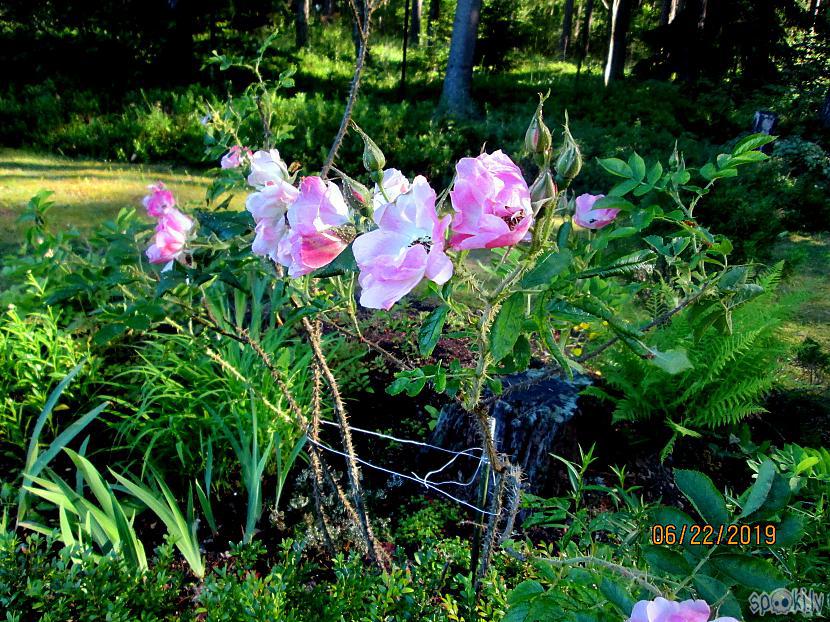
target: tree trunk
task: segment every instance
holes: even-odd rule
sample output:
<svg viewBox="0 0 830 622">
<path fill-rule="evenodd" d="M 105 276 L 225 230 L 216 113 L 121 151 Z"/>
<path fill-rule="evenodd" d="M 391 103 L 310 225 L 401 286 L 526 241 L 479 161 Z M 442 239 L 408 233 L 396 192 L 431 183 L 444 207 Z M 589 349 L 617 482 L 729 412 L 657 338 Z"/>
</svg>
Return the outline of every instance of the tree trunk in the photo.
<svg viewBox="0 0 830 622">
<path fill-rule="evenodd" d="M 427 43 L 430 47 L 433 44 L 435 24 L 440 17 L 441 0 L 430 0 L 427 31 Z"/>
<path fill-rule="evenodd" d="M 455 13 L 448 63 L 440 103 L 440 107 L 452 116 L 466 116 L 472 111 L 471 88 L 474 54 L 482 0 L 458 0 Z"/>
<path fill-rule="evenodd" d="M 579 56 L 577 66 L 577 79 L 581 72 L 582 65 L 589 53 L 590 39 L 590 32 L 591 28 L 594 4 L 594 0 L 586 0 L 584 8 L 583 21 L 580 29 L 579 52 Z"/>
<path fill-rule="evenodd" d="M 627 39 L 630 23 L 632 5 L 630 0 L 614 0 L 611 9 L 611 31 L 608 54 L 604 78 L 606 87 L 612 82 L 623 77 L 626 58 Z"/>
<path fill-rule="evenodd" d="M 296 47 L 299 49 L 304 48 L 308 43 L 308 30 L 310 7 L 310 0 L 295 0 L 296 16 Z"/>
<path fill-rule="evenodd" d="M 562 32 L 560 42 L 560 48 L 563 58 L 567 57 L 569 46 L 570 46 L 573 20 L 574 0 L 566 0 L 564 10 Z"/>
<path fill-rule="evenodd" d="M 821 11 L 822 0 L 811 0 L 809 8 L 809 18 L 811 22 L 811 30 L 815 33 L 817 24 Z"/>
<path fill-rule="evenodd" d="M 408 22 L 410 14 L 410 0 L 405 0 L 404 15 L 404 21 L 402 35 L 402 55 L 401 76 L 399 88 L 402 98 L 405 94 L 406 88 L 407 56 L 407 51 L 409 39 L 409 24 Z M 414 0 L 416 4 L 419 0 Z"/>
<path fill-rule="evenodd" d="M 830 91 L 829 89 L 820 112 L 820 119 L 824 127 L 830 128 Z"/>
<path fill-rule="evenodd" d="M 673 22 L 676 17 L 678 12 L 682 9 L 682 0 L 662 0 L 660 25 L 665 26 Z"/>
<path fill-rule="evenodd" d="M 410 16 L 409 39 L 409 44 L 414 47 L 418 46 L 420 42 L 420 38 L 422 18 L 422 14 L 423 0 L 412 0 L 412 6 Z"/>
</svg>

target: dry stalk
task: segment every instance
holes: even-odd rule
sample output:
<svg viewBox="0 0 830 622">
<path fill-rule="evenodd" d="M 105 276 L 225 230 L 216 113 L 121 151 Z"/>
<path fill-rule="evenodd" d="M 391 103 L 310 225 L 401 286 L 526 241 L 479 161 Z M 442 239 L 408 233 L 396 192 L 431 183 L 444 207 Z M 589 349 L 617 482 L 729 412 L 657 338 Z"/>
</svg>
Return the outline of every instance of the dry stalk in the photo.
<svg viewBox="0 0 830 622">
<path fill-rule="evenodd" d="M 347 455 L 347 477 L 355 510 L 357 514 L 369 557 L 373 562 L 383 565 L 389 562 L 388 556 L 380 546 L 375 537 L 366 511 L 361 484 L 361 475 L 355 452 L 347 414 L 337 382 L 329 366 L 321 346 L 321 333 L 319 320 L 313 324 L 304 316 L 302 323 L 309 340 L 314 356 L 322 374 L 324 380 L 332 395 L 335 414 L 337 418 L 344 450 Z"/>
</svg>

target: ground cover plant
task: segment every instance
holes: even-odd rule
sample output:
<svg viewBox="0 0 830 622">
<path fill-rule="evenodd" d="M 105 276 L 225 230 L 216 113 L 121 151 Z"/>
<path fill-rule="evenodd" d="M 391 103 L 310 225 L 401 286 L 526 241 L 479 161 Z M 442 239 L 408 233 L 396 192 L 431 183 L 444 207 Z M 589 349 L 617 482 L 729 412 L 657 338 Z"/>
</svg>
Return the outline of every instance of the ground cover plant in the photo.
<svg viewBox="0 0 830 622">
<path fill-rule="evenodd" d="M 408 30 L 423 8 L 366 0 L 319 11 L 318 25 L 303 2 L 252 37 L 235 37 L 259 13 L 212 8 L 208 32 L 183 2 L 172 37 L 161 24 L 134 26 L 152 41 L 125 68 L 139 84 L 200 70 L 211 84 L 143 92 L 143 104 L 95 101 L 98 86 L 66 104 L 59 87 L 12 84 L 0 108 L 14 123 L 3 141 L 121 160 L 202 162 L 195 177 L 166 166 L 113 165 L 99 176 L 92 164 L 3 150 L 10 169 L 30 168 L 46 188 L 61 166 L 73 174 L 58 194 L 30 189 L 14 170 L 4 200 L 17 221 L 4 240 L 0 278 L 0 608 L 8 620 L 535 620 L 665 622 L 675 620 L 727 622 L 822 612 L 828 570 L 826 344 L 822 272 L 827 152 L 804 111 L 826 85 L 819 76 L 798 98 L 785 88 L 792 74 L 761 90 L 789 102 L 786 139 L 750 130 L 718 107 L 724 100 L 755 108 L 754 96 L 711 88 L 689 102 L 682 86 L 652 78 L 624 86 L 613 49 L 621 27 L 644 33 L 631 51 L 652 68 L 704 86 L 714 70 L 680 58 L 665 39 L 693 16 L 694 3 L 583 4 L 540 12 L 534 4 L 485 2 L 478 55 L 459 63 L 458 34 L 471 3 L 437 3 L 425 29 Z M 95 10 L 65 33 L 53 8 L 12 6 L 1 14 L 5 40 L 29 36 L 14 20 L 27 10 L 38 16 L 44 47 L 99 40 L 115 56 L 127 49 L 112 14 Z M 806 49 L 792 75 L 813 76 L 825 26 L 818 2 L 800 8 L 799 19 L 747 24 L 742 2 L 717 18 L 750 29 L 781 27 L 788 50 Z M 772 75 L 740 38 L 728 47 L 706 19 L 700 52 L 730 58 L 734 86 Z M 106 213 L 87 218 L 60 195 L 89 179 Z M 591 71 L 590 43 L 611 40 L 605 75 Z M 408 56 L 391 39 L 397 18 L 405 20 L 410 78 L 397 77 Z M 202 50 L 203 67 L 188 66 L 187 40 Z M 559 46 L 537 34 L 563 21 Z M 57 82 L 80 80 L 67 69 L 55 73 Z M 462 73 L 479 66 L 472 92 Z M 146 59 L 170 62 L 146 74 Z M 130 185 L 109 187 L 124 170 Z M 477 113 L 470 96 L 493 107 Z M 788 53 L 766 50 L 773 65 Z M 434 108 L 446 63 L 439 115 Z"/>
</svg>

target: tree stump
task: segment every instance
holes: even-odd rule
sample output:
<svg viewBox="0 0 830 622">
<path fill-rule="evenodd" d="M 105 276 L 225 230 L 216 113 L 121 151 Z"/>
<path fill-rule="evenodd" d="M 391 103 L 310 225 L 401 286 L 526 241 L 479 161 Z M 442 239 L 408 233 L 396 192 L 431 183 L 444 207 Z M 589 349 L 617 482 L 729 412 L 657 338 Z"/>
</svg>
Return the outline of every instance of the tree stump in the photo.
<svg viewBox="0 0 830 622">
<path fill-rule="evenodd" d="M 763 133 L 769 135 L 771 135 L 778 125 L 779 118 L 777 114 L 770 111 L 762 111 L 760 110 L 755 112 L 753 120 L 752 131 L 754 133 Z M 769 155 L 772 151 L 772 144 L 769 144 L 762 147 L 761 151 Z"/>
<path fill-rule="evenodd" d="M 564 378 L 553 377 L 542 380 L 525 389 L 517 390 L 494 402 L 490 412 L 496 421 L 495 438 L 498 451 L 509 456 L 512 464 L 520 466 L 523 472 L 525 490 L 535 493 L 543 491 L 548 481 L 550 473 L 555 471 L 551 452 L 562 428 L 577 412 L 579 391 L 592 383 L 587 376 L 575 376 L 573 383 Z M 472 416 L 454 402 L 443 407 L 430 442 L 445 448 L 458 451 L 482 446 Z M 503 388 L 538 377 L 545 372 L 539 369 L 502 377 Z M 459 475 L 471 476 L 475 466 L 465 465 L 465 473 Z M 458 493 L 475 492 L 476 487 L 471 486 Z"/>
</svg>

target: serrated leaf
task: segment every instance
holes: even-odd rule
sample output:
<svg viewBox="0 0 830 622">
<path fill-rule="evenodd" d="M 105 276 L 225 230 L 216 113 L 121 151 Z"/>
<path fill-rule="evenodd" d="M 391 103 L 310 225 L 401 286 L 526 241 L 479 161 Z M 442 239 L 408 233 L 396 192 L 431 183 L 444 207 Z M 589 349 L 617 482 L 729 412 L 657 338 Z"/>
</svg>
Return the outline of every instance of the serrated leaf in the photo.
<svg viewBox="0 0 830 622">
<path fill-rule="evenodd" d="M 685 577 L 690 574 L 692 569 L 689 563 L 684 559 L 682 555 L 664 546 L 650 546 L 644 549 L 643 555 L 651 568 L 662 571 L 674 576 Z"/>
<path fill-rule="evenodd" d="M 711 479 L 706 475 L 697 471 L 681 469 L 675 469 L 675 481 L 677 486 L 693 505 L 698 514 L 710 524 L 716 526 L 729 524 L 729 516 L 723 496 L 717 489 Z"/>
<path fill-rule="evenodd" d="M 605 159 L 599 159 L 598 162 L 600 166 L 610 173 L 617 176 L 629 178 L 633 177 L 633 172 L 630 166 L 623 160 L 616 158 L 609 158 Z"/>
<path fill-rule="evenodd" d="M 751 589 L 771 592 L 776 589 L 786 586 L 787 582 L 786 578 L 767 560 L 759 557 L 740 554 L 727 554 L 714 557 L 710 561 L 718 570 L 731 578 L 744 587 Z"/>
<path fill-rule="evenodd" d="M 607 578 L 603 578 L 600 584 L 600 591 L 606 599 L 618 608 L 621 613 L 626 616 L 631 613 L 635 603 L 624 588 L 620 584 L 613 580 Z"/>
<path fill-rule="evenodd" d="M 623 196 L 629 192 L 630 192 L 639 186 L 641 182 L 636 179 L 627 179 L 612 187 L 608 194 L 610 196 Z"/>
<path fill-rule="evenodd" d="M 775 465 L 771 460 L 767 459 L 761 464 L 755 481 L 749 489 L 749 494 L 744 504 L 739 518 L 745 517 L 757 511 L 764 503 L 772 487 L 773 479 L 777 472 Z"/>
<path fill-rule="evenodd" d="M 531 600 L 545 591 L 541 584 L 539 582 L 532 580 L 525 580 L 515 587 L 508 596 L 508 602 L 511 606 Z"/>
<path fill-rule="evenodd" d="M 650 186 L 654 186 L 661 178 L 663 173 L 663 169 L 662 165 L 658 160 L 649 170 L 646 179 Z"/>
<path fill-rule="evenodd" d="M 525 275 L 521 282 L 522 287 L 529 288 L 551 283 L 556 276 L 566 271 L 571 264 L 573 257 L 571 252 L 564 247 L 562 250 L 549 252 L 541 257 L 534 268 Z"/>
<path fill-rule="evenodd" d="M 804 532 L 804 521 L 800 516 L 793 514 L 786 514 L 779 523 L 772 523 L 775 527 L 775 547 L 790 548 L 799 542 L 803 536 Z"/>
<path fill-rule="evenodd" d="M 709 603 L 723 602 L 718 610 L 718 615 L 732 616 L 742 620 L 742 613 L 737 600 L 726 585 L 720 581 L 712 577 L 700 574 L 695 576 L 694 583 L 696 589 L 701 597 Z"/>
<path fill-rule="evenodd" d="M 441 334 L 449 309 L 448 305 L 442 305 L 431 312 L 424 321 L 419 331 L 419 351 L 422 357 L 427 357 L 431 355 L 440 338 Z"/>
<path fill-rule="evenodd" d="M 642 181 L 645 177 L 646 173 L 646 166 L 642 157 L 634 151 L 629 158 L 629 165 L 632 171 L 632 177 L 638 181 Z"/>
<path fill-rule="evenodd" d="M 517 291 L 506 299 L 499 310 L 490 332 L 490 349 L 495 361 L 499 361 L 511 352 L 522 330 L 525 312 L 525 295 Z"/>
</svg>

